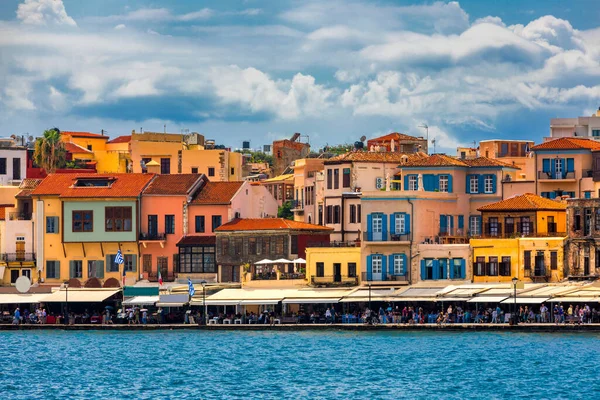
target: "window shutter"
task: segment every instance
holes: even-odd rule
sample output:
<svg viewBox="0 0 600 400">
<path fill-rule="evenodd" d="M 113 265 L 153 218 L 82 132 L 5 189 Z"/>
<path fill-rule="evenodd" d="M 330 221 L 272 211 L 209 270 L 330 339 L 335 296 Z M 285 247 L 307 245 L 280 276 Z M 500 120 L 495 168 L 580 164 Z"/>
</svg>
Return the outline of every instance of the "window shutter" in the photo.
<svg viewBox="0 0 600 400">
<path fill-rule="evenodd" d="M 435 191 L 437 190 L 438 192 L 440 187 L 439 183 L 440 177 L 442 175 L 432 175 L 433 179 L 433 190 Z"/>
<path fill-rule="evenodd" d="M 451 175 L 447 175 L 448 179 L 448 193 L 453 193 L 453 176 Z"/>
<path fill-rule="evenodd" d="M 367 217 L 367 241 L 372 241 L 373 237 L 373 221 L 372 214 L 368 214 Z"/>
<path fill-rule="evenodd" d="M 459 215 L 458 218 L 458 229 L 464 229 L 464 217 L 463 215 Z"/>
<path fill-rule="evenodd" d="M 557 161 L 553 160 L 551 162 L 551 175 L 552 179 L 555 179 L 556 177 L 556 162 Z"/>
<path fill-rule="evenodd" d="M 551 172 L 550 161 L 552 160 L 548 159 L 543 159 L 543 172 L 545 173 L 549 173 Z"/>
<path fill-rule="evenodd" d="M 409 190 L 409 177 L 412 175 L 405 175 L 404 178 L 404 190 L 407 191 Z"/>
<path fill-rule="evenodd" d="M 440 276 L 440 279 L 447 279 L 448 275 L 449 262 L 452 260 L 448 259 L 443 260 L 445 261 L 442 266 L 442 276 Z"/>
<path fill-rule="evenodd" d="M 389 275 L 395 275 L 394 261 L 395 255 L 393 254 L 388 257 L 389 261 L 388 266 L 389 264 Z"/>
<path fill-rule="evenodd" d="M 433 279 L 435 280 L 440 279 L 439 272 L 439 261 L 438 259 L 434 259 L 433 262 Z"/>
<path fill-rule="evenodd" d="M 426 280 L 427 278 L 426 271 L 425 260 L 421 260 L 421 280 Z"/>
<path fill-rule="evenodd" d="M 367 256 L 367 281 L 371 281 L 372 279 L 372 255 L 368 255 L 370 256 Z"/>
<path fill-rule="evenodd" d="M 485 176 L 483 175 L 478 175 L 478 193 L 485 193 L 485 187 L 484 189 L 485 180 Z"/>
<path fill-rule="evenodd" d="M 482 224 L 482 216 L 480 215 L 475 218 L 478 218 L 478 230 L 477 234 L 480 235 L 481 235 L 483 227 Z"/>
<path fill-rule="evenodd" d="M 70 262 L 69 260 L 69 278 L 74 278 L 75 276 L 75 262 L 71 260 Z"/>
<path fill-rule="evenodd" d="M 460 278 L 462 279 L 466 279 L 466 263 L 465 259 L 461 259 L 460 262 L 460 272 L 461 274 Z"/>
<path fill-rule="evenodd" d="M 396 232 L 396 226 L 395 221 L 396 217 L 396 213 L 392 213 L 390 216 L 390 233 L 393 234 L 399 234 L 402 232 Z"/>
<path fill-rule="evenodd" d="M 106 256 L 106 263 L 105 268 L 106 266 L 106 271 L 107 273 L 110 272 L 111 260 L 111 256 L 112 255 L 108 254 Z"/>
<path fill-rule="evenodd" d="M 497 192 L 496 188 L 497 184 L 496 186 L 497 177 L 496 174 L 493 174 L 492 177 L 492 193 L 496 193 Z"/>
<path fill-rule="evenodd" d="M 104 261 L 102 260 L 99 260 L 95 261 L 96 272 L 97 278 L 102 279 L 104 279 Z"/>
<path fill-rule="evenodd" d="M 558 177 L 561 178 L 565 178 L 566 176 L 566 164 L 565 159 L 560 159 L 561 171 L 562 176 Z"/>
<path fill-rule="evenodd" d="M 386 214 L 382 214 L 382 235 L 383 241 L 389 240 L 387 238 L 388 229 L 387 228 L 387 218 Z"/>
<path fill-rule="evenodd" d="M 454 229 L 454 216 L 449 216 L 450 224 L 450 228 L 453 229 Z"/>
<path fill-rule="evenodd" d="M 574 172 L 574 159 L 572 158 L 568 158 L 567 161 L 567 172 Z"/>
<path fill-rule="evenodd" d="M 467 175 L 466 180 L 465 191 L 468 195 L 469 194 L 471 193 L 470 189 L 470 185 L 471 179 L 474 175 Z"/>
<path fill-rule="evenodd" d="M 409 266 L 408 265 L 407 258 L 406 254 L 402 254 L 400 255 L 403 261 L 403 267 L 401 271 L 401 275 L 405 276 L 406 274 L 407 276 L 407 271 Z"/>
<path fill-rule="evenodd" d="M 382 257 L 382 279 L 383 281 L 387 280 L 387 257 L 383 256 Z"/>
<path fill-rule="evenodd" d="M 449 272 L 449 277 L 450 279 L 454 279 L 456 278 L 454 275 L 454 260 L 452 259 L 448 259 L 447 266 L 448 264 Z M 447 274 L 446 276 L 448 276 Z"/>
<path fill-rule="evenodd" d="M 441 214 L 440 217 L 440 233 L 446 233 L 447 231 L 447 220 L 446 215 Z"/>
<path fill-rule="evenodd" d="M 138 268 L 137 267 L 137 255 L 132 255 L 132 270 L 133 272 L 137 272 Z"/>
<path fill-rule="evenodd" d="M 404 234 L 410 234 L 411 230 L 410 221 L 410 214 L 406 213 L 405 215 L 404 213 L 405 219 L 405 230 Z"/>
</svg>

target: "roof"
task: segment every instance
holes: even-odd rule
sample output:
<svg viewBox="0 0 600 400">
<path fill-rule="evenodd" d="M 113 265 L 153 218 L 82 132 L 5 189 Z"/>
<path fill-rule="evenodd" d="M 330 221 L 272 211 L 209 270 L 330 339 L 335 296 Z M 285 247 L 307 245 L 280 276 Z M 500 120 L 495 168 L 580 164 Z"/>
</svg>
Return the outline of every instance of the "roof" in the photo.
<svg viewBox="0 0 600 400">
<path fill-rule="evenodd" d="M 600 142 L 590 139 L 579 138 L 569 137 L 564 137 L 542 143 L 532 147 L 532 151 L 539 150 L 552 150 L 575 149 L 600 150 Z"/>
<path fill-rule="evenodd" d="M 473 159 L 466 159 L 462 161 L 472 168 L 483 167 L 501 167 L 505 168 L 522 169 L 514 164 L 511 164 L 495 159 L 484 157 L 478 157 Z"/>
<path fill-rule="evenodd" d="M 108 136 L 106 136 L 99 134 L 88 132 L 81 132 L 65 131 L 61 131 L 61 135 L 66 135 L 74 137 L 85 138 L 93 138 L 104 139 L 108 139 Z"/>
<path fill-rule="evenodd" d="M 233 181 L 231 182 L 207 182 L 205 186 L 200 191 L 196 197 L 191 202 L 191 204 L 230 204 L 233 197 L 244 183 L 243 181 Z"/>
<path fill-rule="evenodd" d="M 348 162 L 378 162 L 399 164 L 428 157 L 426 154 L 421 152 L 413 153 L 383 152 L 357 151 L 354 151 L 336 156 L 324 161 L 325 165 L 334 164 L 338 164 Z"/>
<path fill-rule="evenodd" d="M 30 197 L 32 192 L 42 181 L 42 179 L 39 179 L 27 178 L 23 180 L 19 186 L 20 189 L 23 189 L 14 197 L 19 198 L 26 198 Z"/>
<path fill-rule="evenodd" d="M 124 174 L 91 174 L 49 174 L 31 194 L 37 196 L 54 195 L 63 198 L 127 198 L 139 196 L 142 191 L 155 175 L 134 173 Z M 109 187 L 72 187 L 77 180 L 82 179 L 89 179 L 110 178 L 115 180 Z"/>
<path fill-rule="evenodd" d="M 267 183 L 279 182 L 294 178 L 294 174 L 284 174 L 271 178 L 267 179 L 262 182 Z"/>
<path fill-rule="evenodd" d="M 216 245 L 216 236 L 213 235 L 209 236 L 189 235 L 191 236 L 185 236 L 181 238 L 177 244 L 177 246 L 194 245 Z"/>
<path fill-rule="evenodd" d="M 143 195 L 187 195 L 189 192 L 201 178 L 201 174 L 170 174 L 166 175 L 157 175 L 146 188 L 143 193 Z"/>
<path fill-rule="evenodd" d="M 237 218 L 223 225 L 216 229 L 217 232 L 230 231 L 244 231 L 267 230 L 280 230 L 284 229 L 295 230 L 318 231 L 328 232 L 333 230 L 333 228 L 312 224 L 280 218 L 247 219 L 241 219 Z"/>
<path fill-rule="evenodd" d="M 108 144 L 129 143 L 131 140 L 131 135 L 122 135 L 124 136 L 119 136 L 113 139 L 108 141 L 107 144 Z"/>
<path fill-rule="evenodd" d="M 543 210 L 562 211 L 566 211 L 566 204 L 553 200 L 547 199 L 531 193 L 525 193 L 525 194 L 514 196 L 510 198 L 478 208 L 478 211 L 539 211 Z"/>
<path fill-rule="evenodd" d="M 93 152 L 81 146 L 71 142 L 64 142 L 65 150 L 70 153 L 93 153 Z"/>
<path fill-rule="evenodd" d="M 425 139 L 412 136 L 401 133 L 395 132 L 393 132 L 383 136 L 370 139 L 366 142 L 387 142 L 392 140 L 392 139 L 397 142 L 403 140 L 409 140 L 413 141 L 418 140 L 425 140 Z"/>
<path fill-rule="evenodd" d="M 485 157 L 479 157 L 472 159 L 460 159 L 443 154 L 434 154 L 430 156 L 411 160 L 405 163 L 404 167 L 435 167 L 439 166 L 456 167 L 468 167 L 472 168 L 485 167 L 495 167 L 520 169 L 518 166 L 506 163 L 498 160 Z"/>
</svg>

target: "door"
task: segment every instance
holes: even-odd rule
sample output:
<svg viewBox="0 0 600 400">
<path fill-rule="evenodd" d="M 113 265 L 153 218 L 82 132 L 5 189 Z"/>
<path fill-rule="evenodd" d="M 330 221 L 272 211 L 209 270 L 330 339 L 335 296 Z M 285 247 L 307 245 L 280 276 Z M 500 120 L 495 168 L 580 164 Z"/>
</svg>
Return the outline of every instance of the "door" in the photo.
<svg viewBox="0 0 600 400">
<path fill-rule="evenodd" d="M 534 276 L 545 276 L 544 256 L 543 253 L 541 254 L 537 254 L 535 257 Z"/>
<path fill-rule="evenodd" d="M 382 279 L 382 256 L 380 255 L 373 255 L 372 258 L 372 280 L 375 281 L 381 281 Z"/>
<path fill-rule="evenodd" d="M 156 215 L 149 215 L 148 218 L 148 236 L 151 240 L 151 238 L 155 238 L 158 234 L 158 216 Z"/>
<path fill-rule="evenodd" d="M 380 214 L 374 214 L 372 217 L 372 240 L 375 241 L 381 241 L 383 238 L 382 225 L 383 221 L 382 223 L 383 216 Z"/>
<path fill-rule="evenodd" d="M 341 263 L 335 263 L 333 264 L 334 276 L 334 282 L 340 282 L 342 281 L 341 270 Z"/>
<path fill-rule="evenodd" d="M 13 158 L 13 180 L 20 180 L 21 178 L 21 159 L 19 158 Z"/>
<path fill-rule="evenodd" d="M 16 261 L 25 261 L 25 242 L 23 241 L 17 241 L 16 244 Z"/>
<path fill-rule="evenodd" d="M 584 257 L 584 276 L 586 276 L 590 275 L 590 266 L 589 257 Z"/>
<path fill-rule="evenodd" d="M 31 270 L 29 269 L 23 269 L 21 275 L 24 276 L 26 276 L 31 282 Z"/>
<path fill-rule="evenodd" d="M 11 284 L 15 284 L 20 275 L 20 271 L 17 269 L 12 269 L 11 271 L 10 269 L 11 280 Z"/>
<path fill-rule="evenodd" d="M 163 281 L 167 281 L 168 279 L 168 257 L 157 257 L 157 272 L 160 271 L 161 277 Z"/>
</svg>

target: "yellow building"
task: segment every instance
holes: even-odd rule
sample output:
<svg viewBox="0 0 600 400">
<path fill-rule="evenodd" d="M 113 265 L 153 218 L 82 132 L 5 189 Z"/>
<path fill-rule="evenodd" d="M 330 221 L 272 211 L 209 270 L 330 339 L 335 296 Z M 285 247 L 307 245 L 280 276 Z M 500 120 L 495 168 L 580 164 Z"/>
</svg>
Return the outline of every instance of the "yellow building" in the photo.
<svg viewBox="0 0 600 400">
<path fill-rule="evenodd" d="M 484 206 L 478 209 L 482 213 L 483 229 L 481 238 L 471 238 L 470 243 L 473 253 L 473 282 L 509 282 L 514 277 L 518 277 L 520 281 L 547 282 L 556 282 L 564 279 L 563 258 L 563 249 L 566 236 L 566 203 L 547 199 L 530 193 L 526 193 L 495 203 Z"/>
<path fill-rule="evenodd" d="M 130 136 L 121 136 L 115 139 L 109 141 L 107 135 L 87 132 L 81 132 L 61 131 L 61 140 L 65 143 L 65 147 L 71 158 L 69 161 L 81 162 L 94 165 L 98 173 L 121 173 L 130 172 L 129 141 Z"/>
<path fill-rule="evenodd" d="M 306 249 L 306 275 L 309 285 L 340 286 L 355 286 L 361 283 L 361 251 L 360 247 L 310 247 Z"/>
</svg>

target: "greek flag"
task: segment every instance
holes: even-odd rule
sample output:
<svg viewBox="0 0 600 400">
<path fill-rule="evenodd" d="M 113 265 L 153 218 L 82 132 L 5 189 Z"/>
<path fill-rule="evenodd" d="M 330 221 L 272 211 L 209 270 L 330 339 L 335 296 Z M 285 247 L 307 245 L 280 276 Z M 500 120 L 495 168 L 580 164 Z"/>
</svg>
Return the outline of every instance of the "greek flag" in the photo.
<svg viewBox="0 0 600 400">
<path fill-rule="evenodd" d="M 124 259 L 121 250 L 119 249 L 114 259 L 115 264 L 117 264 L 119 265 L 124 263 Z"/>
<path fill-rule="evenodd" d="M 195 293 L 195 289 L 189 277 L 188 280 L 188 284 L 189 296 L 192 297 L 193 297 Z"/>
</svg>

